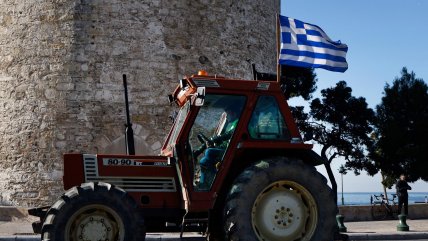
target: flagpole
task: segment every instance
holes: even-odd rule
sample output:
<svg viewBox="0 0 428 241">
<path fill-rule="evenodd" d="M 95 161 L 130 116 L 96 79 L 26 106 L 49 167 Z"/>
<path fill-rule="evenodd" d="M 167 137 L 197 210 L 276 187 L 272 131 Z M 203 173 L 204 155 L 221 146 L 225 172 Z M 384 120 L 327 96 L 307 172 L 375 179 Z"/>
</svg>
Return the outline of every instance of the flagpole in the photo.
<svg viewBox="0 0 428 241">
<path fill-rule="evenodd" d="M 280 52 L 280 24 L 279 15 L 277 12 L 276 17 L 276 48 L 277 54 L 276 59 L 277 67 L 276 71 L 277 77 L 277 82 L 280 83 L 281 74 L 281 70 L 279 62 Z"/>
</svg>

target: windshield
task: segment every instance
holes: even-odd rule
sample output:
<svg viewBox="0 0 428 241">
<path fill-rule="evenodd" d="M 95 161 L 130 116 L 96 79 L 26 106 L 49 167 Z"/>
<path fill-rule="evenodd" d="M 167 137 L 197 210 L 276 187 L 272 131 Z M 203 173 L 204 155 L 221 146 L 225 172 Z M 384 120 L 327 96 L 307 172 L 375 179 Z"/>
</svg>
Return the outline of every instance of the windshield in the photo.
<svg viewBox="0 0 428 241">
<path fill-rule="evenodd" d="M 189 133 L 188 140 L 190 155 L 194 160 L 190 159 L 190 165 L 193 165 L 193 184 L 196 191 L 208 191 L 210 190 L 229 145 L 238 124 L 246 100 L 245 96 L 214 94 L 205 96 L 205 104 L 201 107 Z"/>
<path fill-rule="evenodd" d="M 180 110 L 177 115 L 173 129 L 171 133 L 170 140 L 169 138 L 168 146 L 171 146 L 175 144 L 179 134 L 185 121 L 187 115 L 190 109 L 190 101 L 188 101 Z"/>
</svg>

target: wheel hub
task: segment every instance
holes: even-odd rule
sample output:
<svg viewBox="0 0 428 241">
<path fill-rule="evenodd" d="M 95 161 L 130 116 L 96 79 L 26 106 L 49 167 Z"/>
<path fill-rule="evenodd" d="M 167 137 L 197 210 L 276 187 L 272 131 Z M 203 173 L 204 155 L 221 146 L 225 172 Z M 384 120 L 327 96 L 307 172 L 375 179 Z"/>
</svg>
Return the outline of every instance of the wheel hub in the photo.
<svg viewBox="0 0 428 241">
<path fill-rule="evenodd" d="M 258 196 L 253 206 L 252 213 L 252 219 L 253 227 L 260 240 L 267 240 L 271 241 L 282 240 L 293 240 L 300 239 L 304 240 L 308 233 L 312 233 L 315 227 L 317 212 L 313 210 L 316 206 L 314 200 L 307 190 L 296 183 L 292 183 L 300 188 L 292 188 L 288 185 L 292 182 L 280 181 L 272 184 L 262 192 Z"/>
<path fill-rule="evenodd" d="M 103 241 L 112 240 L 112 230 L 113 226 L 108 219 L 106 220 L 101 216 L 89 216 L 91 217 L 86 217 L 81 223 L 78 228 L 77 231 L 79 234 L 79 239 L 82 240 L 87 241 L 85 240 L 93 241 L 97 240 Z"/>
<path fill-rule="evenodd" d="M 276 213 L 274 216 L 274 223 L 276 223 L 277 228 L 284 228 L 290 226 L 292 223 L 294 218 L 294 214 L 293 214 L 291 209 L 290 208 L 286 208 L 283 206 L 280 208 L 276 209 Z"/>
<path fill-rule="evenodd" d="M 93 204 L 95 205 L 89 205 L 82 208 L 72 215 L 66 225 L 65 236 L 65 240 L 82 241 L 124 241 L 124 225 L 117 213 L 112 209 L 103 205 Z"/>
</svg>

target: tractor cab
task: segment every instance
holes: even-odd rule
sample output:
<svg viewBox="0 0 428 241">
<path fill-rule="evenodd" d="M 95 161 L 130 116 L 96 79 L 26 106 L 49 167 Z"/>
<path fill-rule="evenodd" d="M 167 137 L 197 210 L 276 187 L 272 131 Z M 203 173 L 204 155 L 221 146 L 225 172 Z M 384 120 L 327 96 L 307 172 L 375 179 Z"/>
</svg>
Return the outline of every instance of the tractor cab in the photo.
<svg viewBox="0 0 428 241">
<path fill-rule="evenodd" d="M 177 169 L 186 189 L 183 198 L 192 202 L 189 208 L 190 211 L 199 211 L 212 209 L 214 205 L 218 194 L 225 185 L 230 185 L 228 178 L 243 169 L 258 156 L 257 150 L 272 149 L 272 154 L 279 152 L 278 147 L 310 150 L 312 145 L 304 144 L 301 139 L 292 117 L 282 113 L 290 113 L 277 82 L 239 80 L 227 79 L 217 76 L 209 76 L 203 70 L 196 75 L 182 79 L 169 99 L 171 103 L 175 103 L 179 108 L 174 124 L 161 151 L 161 155 L 172 157 L 177 161 Z"/>
</svg>

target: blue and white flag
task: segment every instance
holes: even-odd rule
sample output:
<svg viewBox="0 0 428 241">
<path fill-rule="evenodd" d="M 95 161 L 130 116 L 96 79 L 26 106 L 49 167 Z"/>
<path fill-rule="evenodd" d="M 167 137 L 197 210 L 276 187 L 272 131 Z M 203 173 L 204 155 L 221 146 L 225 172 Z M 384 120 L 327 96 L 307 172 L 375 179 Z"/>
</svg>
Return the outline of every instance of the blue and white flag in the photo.
<svg viewBox="0 0 428 241">
<path fill-rule="evenodd" d="M 279 58 L 279 64 L 296 66 L 300 67 L 317 68 L 321 68 L 332 71 L 341 72 L 345 72 L 348 67 L 346 60 L 346 55 L 348 48 L 346 44 L 343 44 L 339 41 L 336 42 L 331 40 L 321 28 L 315 25 L 306 23 L 301 21 L 283 16 L 280 16 L 281 42 L 281 48 Z"/>
</svg>

